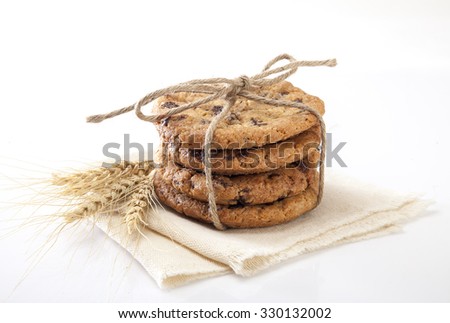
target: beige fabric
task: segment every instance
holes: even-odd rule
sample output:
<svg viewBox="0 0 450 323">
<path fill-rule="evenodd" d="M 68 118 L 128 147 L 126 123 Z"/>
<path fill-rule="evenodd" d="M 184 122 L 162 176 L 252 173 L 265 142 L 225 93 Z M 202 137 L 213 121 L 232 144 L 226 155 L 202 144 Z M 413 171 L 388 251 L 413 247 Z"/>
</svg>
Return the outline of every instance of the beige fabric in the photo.
<svg viewBox="0 0 450 323">
<path fill-rule="evenodd" d="M 397 231 L 402 223 L 407 219 L 417 215 L 426 208 L 429 202 L 421 200 L 414 196 L 398 194 L 364 184 L 328 171 L 324 195 L 321 205 L 316 209 L 292 222 L 268 228 L 258 229 L 219 231 L 181 216 L 169 210 L 160 209 L 156 214 L 150 214 L 148 218 L 149 229 L 145 230 L 146 239 L 129 236 L 119 217 L 102 218 L 98 225 L 136 258 L 156 281 L 160 287 L 175 287 L 191 281 L 232 272 L 244 276 L 250 276 L 279 262 L 314 250 L 369 238 Z"/>
</svg>

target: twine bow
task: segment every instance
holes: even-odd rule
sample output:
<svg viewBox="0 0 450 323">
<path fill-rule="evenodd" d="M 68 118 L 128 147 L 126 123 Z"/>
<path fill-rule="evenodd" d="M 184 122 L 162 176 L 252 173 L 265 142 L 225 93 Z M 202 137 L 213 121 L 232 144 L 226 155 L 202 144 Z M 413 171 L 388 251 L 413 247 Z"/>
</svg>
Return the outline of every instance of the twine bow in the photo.
<svg viewBox="0 0 450 323">
<path fill-rule="evenodd" d="M 221 112 L 213 118 L 206 132 L 204 142 L 204 169 L 206 177 L 206 184 L 208 192 L 209 212 L 213 223 L 216 228 L 222 230 L 226 229 L 219 219 L 212 180 L 211 158 L 211 146 L 214 132 L 218 124 L 228 113 L 234 104 L 238 96 L 270 105 L 297 108 L 311 113 L 319 120 L 321 131 L 321 151 L 319 171 L 319 184 L 317 201 L 319 205 L 323 194 L 325 146 L 326 134 L 324 122 L 320 114 L 315 110 L 302 103 L 273 99 L 260 96 L 254 93 L 255 89 L 264 86 L 269 86 L 281 82 L 297 71 L 298 67 L 305 66 L 325 66 L 332 67 L 336 66 L 336 60 L 332 59 L 320 61 L 298 61 L 288 54 L 282 54 L 269 61 L 262 72 L 251 77 L 244 75 L 234 79 L 220 78 L 201 79 L 193 80 L 172 86 L 149 93 L 133 105 L 104 114 L 88 116 L 87 122 L 96 123 L 134 110 L 137 116 L 142 120 L 154 123 L 166 118 L 217 99 L 223 99 L 225 103 Z M 163 113 L 146 115 L 142 111 L 142 107 L 162 96 L 180 92 L 202 93 L 209 94 L 198 100 L 178 106 Z M 275 68 L 271 67 L 280 60 L 289 60 L 288 64 Z M 282 73 L 272 78 L 266 78 L 277 73 Z"/>
</svg>

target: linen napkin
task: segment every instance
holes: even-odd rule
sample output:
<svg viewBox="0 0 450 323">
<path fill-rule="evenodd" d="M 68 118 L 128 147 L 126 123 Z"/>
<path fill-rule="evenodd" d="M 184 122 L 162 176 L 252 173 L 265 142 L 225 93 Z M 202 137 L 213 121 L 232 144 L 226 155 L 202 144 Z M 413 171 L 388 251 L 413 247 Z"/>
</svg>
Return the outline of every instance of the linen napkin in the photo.
<svg viewBox="0 0 450 323">
<path fill-rule="evenodd" d="M 120 217 L 101 217 L 96 224 L 113 239 L 129 251 L 136 260 L 140 262 L 161 288 L 174 287 L 196 280 L 232 272 L 242 276 L 250 276 L 284 260 L 323 248 L 370 238 L 397 231 L 405 221 L 421 213 L 431 203 L 412 195 L 406 195 L 371 186 L 327 170 L 324 195 L 322 202 L 316 209 L 288 223 L 267 228 L 255 229 L 232 229 L 220 231 L 187 218 L 167 208 L 158 208 L 156 212 L 150 212 L 148 216 L 148 227 L 143 230 L 144 236 L 129 235 Z"/>
</svg>

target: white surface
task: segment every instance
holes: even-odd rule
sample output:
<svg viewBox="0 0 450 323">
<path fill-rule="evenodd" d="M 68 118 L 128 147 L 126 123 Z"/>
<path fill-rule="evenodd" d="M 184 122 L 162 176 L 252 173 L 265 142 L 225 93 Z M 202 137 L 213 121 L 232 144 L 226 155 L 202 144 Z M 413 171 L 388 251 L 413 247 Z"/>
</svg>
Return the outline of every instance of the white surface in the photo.
<svg viewBox="0 0 450 323">
<path fill-rule="evenodd" d="M 313 68 L 300 70 L 290 80 L 307 91 L 324 99 L 327 108 L 326 121 L 334 142 L 348 141 L 341 155 L 349 167 L 343 172 L 392 188 L 423 193 L 436 202 L 423 217 L 405 226 L 403 233 L 317 252 L 282 264 L 253 278 L 241 278 L 231 275 L 205 280 L 173 290 L 160 290 L 138 264 L 97 230 L 79 229 L 76 235 L 67 230 L 13 292 L 14 287 L 30 267 L 29 257 L 42 245 L 45 235 L 24 227 L 13 235 L 0 239 L 0 299 L 4 301 L 62 302 L 127 301 L 159 302 L 210 301 L 233 302 L 298 301 L 355 301 L 450 301 L 449 208 L 448 136 L 450 68 L 450 3 L 446 1 L 380 1 L 376 3 L 321 1 L 303 3 L 299 1 L 241 1 L 213 2 L 187 1 L 76 3 L 16 1 L 0 4 L 0 114 L 1 156 L 15 158 L 32 164 L 1 158 L 2 176 L 23 177 L 29 168 L 47 172 L 68 163 L 102 160 L 102 146 L 108 142 L 123 143 L 123 133 L 130 133 L 132 141 L 147 143 L 156 137 L 153 127 L 130 114 L 96 125 L 83 123 L 86 115 L 108 111 L 132 103 L 149 91 L 189 79 L 219 76 L 231 77 L 257 73 L 268 60 L 285 51 L 300 59 L 321 59 L 337 57 L 339 65 L 335 68 Z M 16 211 L 22 217 L 26 211 L 6 205 L 2 206 L 1 228 L 11 228 L 5 218 Z M 21 193 L 2 179 L 1 202 Z M 33 176 L 42 177 L 46 174 L 35 172 Z"/>
</svg>

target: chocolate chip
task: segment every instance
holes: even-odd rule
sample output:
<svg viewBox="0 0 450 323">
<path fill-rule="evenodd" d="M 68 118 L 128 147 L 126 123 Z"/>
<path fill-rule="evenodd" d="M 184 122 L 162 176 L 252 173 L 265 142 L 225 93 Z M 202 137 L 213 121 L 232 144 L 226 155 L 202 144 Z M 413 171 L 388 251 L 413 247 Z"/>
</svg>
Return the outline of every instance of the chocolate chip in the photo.
<svg viewBox="0 0 450 323">
<path fill-rule="evenodd" d="M 231 113 L 226 117 L 226 121 L 230 122 L 234 121 L 239 120 L 239 118 L 237 114 L 235 113 Z"/>
<path fill-rule="evenodd" d="M 217 177 L 213 179 L 220 185 L 225 188 L 230 186 L 230 183 L 229 183 L 225 180 L 223 178 Z"/>
<path fill-rule="evenodd" d="M 248 196 L 247 195 L 248 192 L 249 194 L 250 190 L 249 188 L 245 188 L 239 191 L 239 198 L 235 201 L 240 205 L 247 205 L 250 203 L 247 200 Z"/>
<path fill-rule="evenodd" d="M 301 98 L 298 98 L 293 101 L 295 102 L 302 103 L 303 102 Z"/>
<path fill-rule="evenodd" d="M 268 179 L 271 179 L 281 176 L 281 175 L 277 173 L 273 173 L 269 175 L 268 174 Z"/>
<path fill-rule="evenodd" d="M 205 119 L 201 119 L 200 122 L 202 124 L 209 124 L 210 122 L 210 121 Z"/>
<path fill-rule="evenodd" d="M 217 115 L 222 111 L 223 107 L 224 106 L 216 105 L 214 106 L 213 106 L 212 110 L 215 116 L 216 115 Z"/>
<path fill-rule="evenodd" d="M 179 105 L 174 102 L 168 101 L 169 102 L 164 102 L 162 105 L 162 107 L 170 109 L 178 107 Z"/>
<path fill-rule="evenodd" d="M 267 125 L 267 123 L 265 122 L 261 122 L 263 121 L 253 118 L 251 118 L 250 121 L 252 125 L 259 126 Z"/>
<path fill-rule="evenodd" d="M 175 115 L 170 117 L 172 121 L 179 121 L 187 118 L 187 115 L 183 114 L 177 114 L 179 115 Z"/>
<path fill-rule="evenodd" d="M 204 158 L 204 154 L 203 150 L 197 149 L 191 149 L 190 151 L 189 149 L 189 154 L 194 158 L 197 160 L 202 162 Z"/>
<path fill-rule="evenodd" d="M 247 198 L 243 196 L 239 196 L 239 198 L 237 200 L 238 205 L 244 206 L 249 204 L 246 199 Z"/>
<path fill-rule="evenodd" d="M 288 95 L 290 93 L 287 91 L 283 91 L 279 93 L 284 96 L 284 95 Z"/>
</svg>

